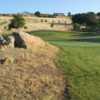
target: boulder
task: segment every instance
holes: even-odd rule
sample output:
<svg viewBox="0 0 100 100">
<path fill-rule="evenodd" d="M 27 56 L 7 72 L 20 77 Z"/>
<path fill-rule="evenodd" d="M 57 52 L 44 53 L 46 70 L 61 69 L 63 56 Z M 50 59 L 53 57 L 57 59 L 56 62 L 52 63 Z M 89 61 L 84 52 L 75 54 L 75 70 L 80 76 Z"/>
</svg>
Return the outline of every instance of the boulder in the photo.
<svg viewBox="0 0 100 100">
<path fill-rule="evenodd" d="M 14 48 L 15 47 L 14 42 L 15 44 L 15 38 L 12 36 L 10 36 L 8 37 L 9 41 L 9 47 Z"/>
<path fill-rule="evenodd" d="M 14 43 L 15 47 L 26 48 L 38 47 L 42 47 L 46 44 L 45 43 L 41 38 L 34 36 L 31 35 L 27 33 L 21 31 L 15 32 L 14 31 L 13 35 L 15 39 L 15 45 Z"/>
<path fill-rule="evenodd" d="M 6 42 L 6 41 L 3 36 L 0 36 L 0 45 L 4 45 Z"/>
</svg>

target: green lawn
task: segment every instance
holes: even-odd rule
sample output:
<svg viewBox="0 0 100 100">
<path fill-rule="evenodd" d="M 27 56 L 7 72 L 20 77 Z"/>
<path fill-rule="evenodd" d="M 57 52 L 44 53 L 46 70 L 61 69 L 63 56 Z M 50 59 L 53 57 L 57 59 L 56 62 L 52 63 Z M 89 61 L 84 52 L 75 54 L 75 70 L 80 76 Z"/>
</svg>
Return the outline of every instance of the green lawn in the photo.
<svg viewBox="0 0 100 100">
<path fill-rule="evenodd" d="M 57 61 L 57 65 L 64 71 L 66 78 L 69 84 L 68 91 L 69 89 L 70 100 L 100 100 L 100 45 L 99 40 L 100 42 L 100 38 L 99 34 L 93 33 L 78 33 L 72 32 L 74 33 L 68 32 L 59 32 L 41 31 L 39 32 L 32 32 L 34 35 L 42 37 L 44 40 L 48 41 L 53 44 L 60 47 L 61 49 L 61 50 L 58 56 Z M 94 39 L 80 39 L 81 37 L 85 37 L 88 36 L 96 36 L 96 38 Z M 76 38 L 79 38 L 75 40 L 72 40 Z M 67 100 L 67 98 L 65 99 Z"/>
</svg>

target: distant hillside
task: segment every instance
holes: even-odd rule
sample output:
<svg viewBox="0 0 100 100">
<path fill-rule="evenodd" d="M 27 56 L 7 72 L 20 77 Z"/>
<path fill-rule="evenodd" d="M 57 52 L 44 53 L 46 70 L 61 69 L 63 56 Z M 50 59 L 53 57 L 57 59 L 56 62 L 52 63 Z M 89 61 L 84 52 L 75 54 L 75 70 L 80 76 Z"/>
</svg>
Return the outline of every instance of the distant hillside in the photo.
<svg viewBox="0 0 100 100">
<path fill-rule="evenodd" d="M 58 17 L 54 18 L 46 17 L 42 17 L 28 16 L 24 16 L 25 20 L 26 20 L 26 24 L 24 28 L 22 30 L 26 31 L 30 31 L 43 30 L 48 30 L 63 31 L 71 31 L 73 29 L 72 22 L 71 18 L 69 17 L 63 16 L 65 17 Z M 8 25 L 10 21 L 13 17 L 11 16 L 0 16 L 0 31 L 2 32 L 7 30 L 8 29 Z"/>
</svg>

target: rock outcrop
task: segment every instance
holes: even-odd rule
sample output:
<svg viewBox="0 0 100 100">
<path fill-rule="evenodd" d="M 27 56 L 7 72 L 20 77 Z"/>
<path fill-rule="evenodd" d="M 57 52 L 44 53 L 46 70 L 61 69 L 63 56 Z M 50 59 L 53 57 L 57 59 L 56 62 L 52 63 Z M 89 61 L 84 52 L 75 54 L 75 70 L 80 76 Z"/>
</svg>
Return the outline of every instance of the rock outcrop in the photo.
<svg viewBox="0 0 100 100">
<path fill-rule="evenodd" d="M 31 35 L 27 33 L 20 31 L 15 31 L 17 32 L 13 32 L 9 37 L 8 35 L 8 41 L 5 40 L 3 36 L 0 36 L 0 45 L 2 46 L 6 45 L 7 46 L 8 44 L 8 47 L 15 48 L 31 48 L 35 47 L 33 48 L 38 47 L 42 47 L 46 45 L 46 41 L 45 43 L 41 38 L 34 36 Z"/>
<path fill-rule="evenodd" d="M 15 38 L 12 36 L 10 36 L 8 37 L 9 41 L 9 47 L 14 48 L 15 47 L 14 43 L 15 45 Z"/>
<path fill-rule="evenodd" d="M 35 36 L 33 36 L 27 33 L 20 31 L 16 31 L 18 32 L 13 32 L 13 34 L 9 37 L 10 41 L 10 43 L 9 43 L 11 46 L 12 48 L 14 46 L 20 48 L 28 48 L 37 47 L 41 47 L 45 46 L 46 43 L 40 38 Z"/>
</svg>

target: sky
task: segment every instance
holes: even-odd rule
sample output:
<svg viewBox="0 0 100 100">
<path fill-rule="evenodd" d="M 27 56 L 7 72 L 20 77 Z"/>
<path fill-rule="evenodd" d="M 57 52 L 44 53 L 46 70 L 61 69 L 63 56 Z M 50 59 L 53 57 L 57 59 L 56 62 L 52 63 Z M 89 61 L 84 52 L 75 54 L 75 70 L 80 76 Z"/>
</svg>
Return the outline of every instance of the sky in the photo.
<svg viewBox="0 0 100 100">
<path fill-rule="evenodd" d="M 70 12 L 74 14 L 75 13 L 88 12 L 92 11 L 90 12 L 94 11 L 92 12 L 100 12 L 100 0 L 0 0 L 0 13 L 15 13 L 27 11 L 28 12 L 32 12 L 39 11 L 43 13 L 52 13 L 56 12 L 59 13 L 63 13 L 68 14 L 66 13 Z"/>
</svg>

